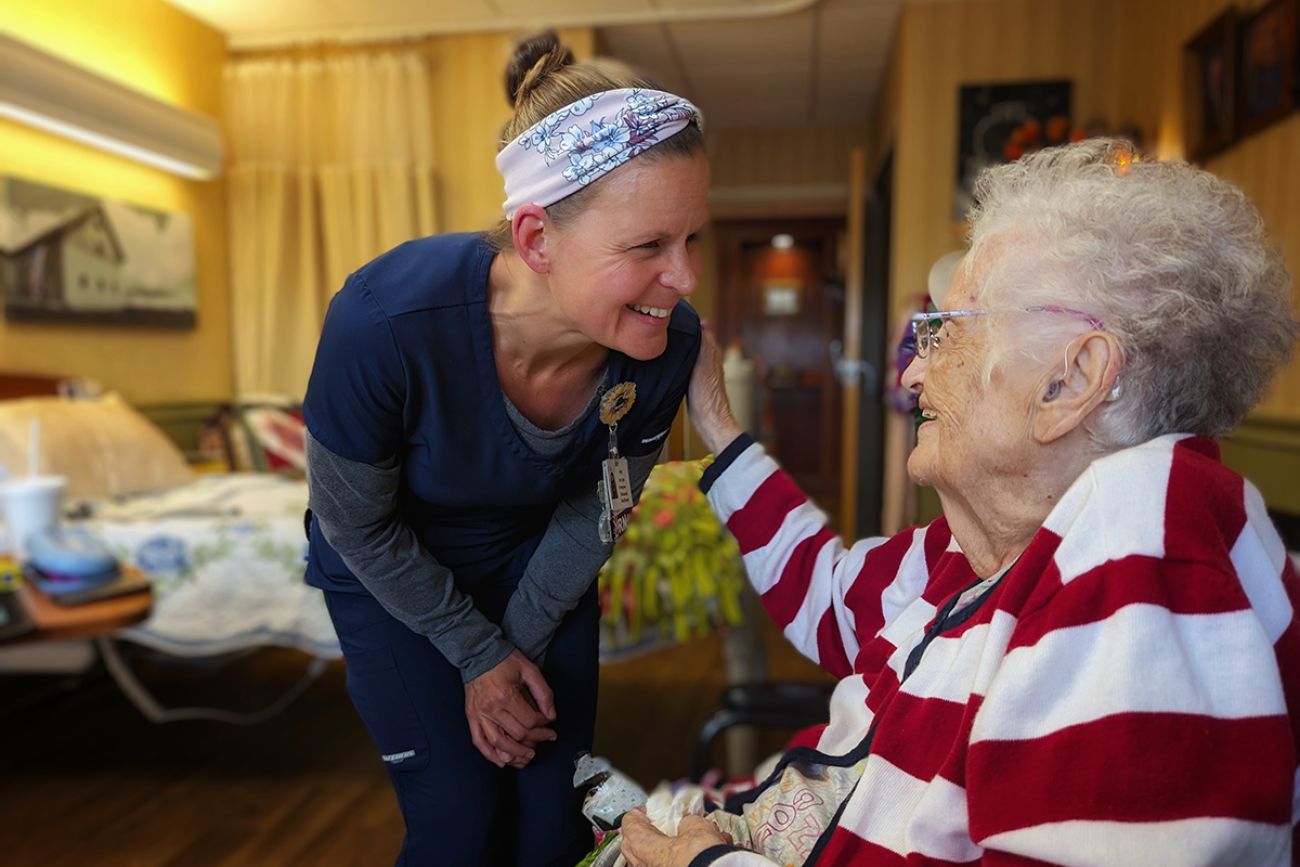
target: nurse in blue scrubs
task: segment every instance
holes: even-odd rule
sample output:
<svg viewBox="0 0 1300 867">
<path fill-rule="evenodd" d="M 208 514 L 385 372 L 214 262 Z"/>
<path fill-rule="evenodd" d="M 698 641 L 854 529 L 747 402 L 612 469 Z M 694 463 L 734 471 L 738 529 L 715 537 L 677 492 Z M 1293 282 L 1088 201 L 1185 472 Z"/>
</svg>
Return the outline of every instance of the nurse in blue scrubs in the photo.
<svg viewBox="0 0 1300 867">
<path fill-rule="evenodd" d="M 354 272 L 329 306 L 305 402 L 311 516 L 307 581 L 322 589 L 345 655 L 349 693 L 387 768 L 407 829 L 398 863 L 424 865 L 572 865 L 592 846 L 571 781 L 574 754 L 591 748 L 596 703 L 598 608 L 593 580 L 658 454 L 683 397 L 699 347 L 699 320 L 684 300 L 697 286 L 695 240 L 705 223 L 708 176 L 698 109 L 612 62 L 575 63 L 571 53 L 549 33 L 519 46 L 506 75 L 514 110 L 496 160 L 505 182 L 505 222 L 492 233 L 435 236 L 405 243 Z"/>
</svg>

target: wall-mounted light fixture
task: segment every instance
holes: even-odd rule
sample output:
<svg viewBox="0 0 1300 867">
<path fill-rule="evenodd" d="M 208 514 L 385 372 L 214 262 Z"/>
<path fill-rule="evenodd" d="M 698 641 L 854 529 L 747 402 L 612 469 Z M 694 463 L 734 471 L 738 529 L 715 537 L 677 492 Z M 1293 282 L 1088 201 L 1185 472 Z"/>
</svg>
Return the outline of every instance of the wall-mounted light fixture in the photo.
<svg viewBox="0 0 1300 867">
<path fill-rule="evenodd" d="M 0 116 L 87 144 L 189 178 L 205 180 L 219 175 L 222 162 L 222 142 L 219 125 L 213 118 L 172 106 L 0 33 Z"/>
<path fill-rule="evenodd" d="M 771 240 L 771 246 L 778 250 L 787 250 L 793 248 L 794 244 L 794 240 L 793 236 L 787 233 L 780 233 L 773 236 Z"/>
</svg>

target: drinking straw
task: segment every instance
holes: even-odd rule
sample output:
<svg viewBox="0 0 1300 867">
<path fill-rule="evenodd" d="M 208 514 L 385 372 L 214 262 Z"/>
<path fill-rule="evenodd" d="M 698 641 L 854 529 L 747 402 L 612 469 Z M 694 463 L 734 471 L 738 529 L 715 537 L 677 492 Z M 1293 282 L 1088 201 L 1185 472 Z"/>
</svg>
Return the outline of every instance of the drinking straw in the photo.
<svg viewBox="0 0 1300 867">
<path fill-rule="evenodd" d="M 35 477 L 39 474 L 40 452 L 40 419 L 34 416 L 30 421 L 28 451 L 28 473 L 29 477 Z"/>
</svg>

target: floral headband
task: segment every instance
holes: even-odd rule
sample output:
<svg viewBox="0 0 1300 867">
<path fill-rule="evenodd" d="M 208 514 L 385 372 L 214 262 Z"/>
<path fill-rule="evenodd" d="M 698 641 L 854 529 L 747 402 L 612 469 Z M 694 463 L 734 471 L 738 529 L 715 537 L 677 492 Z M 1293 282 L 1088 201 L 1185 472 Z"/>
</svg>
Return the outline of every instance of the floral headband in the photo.
<svg viewBox="0 0 1300 867">
<path fill-rule="evenodd" d="M 520 205 L 532 203 L 545 207 L 568 196 L 661 141 L 667 139 L 693 122 L 702 129 L 703 117 L 696 105 L 671 93 L 647 89 L 634 88 L 610 90 L 584 97 L 542 119 L 501 150 L 495 162 L 505 181 L 506 200 L 502 205 L 508 220 Z"/>
</svg>

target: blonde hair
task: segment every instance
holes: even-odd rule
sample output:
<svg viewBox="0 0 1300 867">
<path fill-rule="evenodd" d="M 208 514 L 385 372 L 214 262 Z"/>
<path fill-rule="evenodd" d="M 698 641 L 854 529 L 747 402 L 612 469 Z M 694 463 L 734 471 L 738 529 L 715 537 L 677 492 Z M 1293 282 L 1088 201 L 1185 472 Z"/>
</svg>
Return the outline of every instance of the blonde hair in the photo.
<svg viewBox="0 0 1300 867">
<path fill-rule="evenodd" d="M 506 95 L 515 112 L 503 128 L 497 146 L 499 151 L 545 117 L 584 97 L 609 90 L 627 88 L 658 89 L 658 85 L 626 64 L 611 58 L 597 58 L 577 63 L 571 50 L 564 46 L 552 30 L 522 40 L 517 46 L 506 68 L 505 79 Z M 703 152 L 704 143 L 702 131 L 693 123 L 684 130 L 656 144 L 636 158 L 690 157 Z M 585 207 L 597 181 L 578 192 L 548 206 L 547 213 L 556 224 L 562 225 Z M 503 220 L 488 235 L 489 244 L 498 252 L 511 246 L 511 224 Z"/>
</svg>

